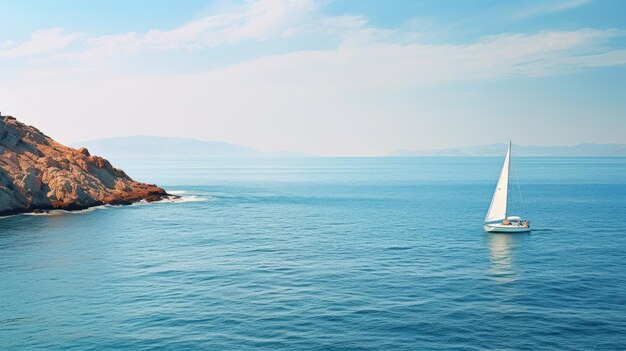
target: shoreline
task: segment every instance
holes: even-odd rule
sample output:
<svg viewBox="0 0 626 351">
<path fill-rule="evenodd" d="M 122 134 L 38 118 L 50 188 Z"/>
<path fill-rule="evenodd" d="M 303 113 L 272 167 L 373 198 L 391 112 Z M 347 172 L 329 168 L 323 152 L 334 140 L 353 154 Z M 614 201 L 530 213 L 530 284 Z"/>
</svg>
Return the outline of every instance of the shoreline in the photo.
<svg viewBox="0 0 626 351">
<path fill-rule="evenodd" d="M 119 199 L 106 203 L 101 201 L 97 201 L 89 205 L 85 205 L 71 204 L 65 207 L 43 206 L 38 206 L 21 209 L 17 209 L 0 211 L 0 219 L 20 215 L 45 215 L 55 211 L 62 211 L 68 213 L 76 213 L 87 210 L 104 206 L 117 207 L 128 206 L 143 202 L 148 203 L 157 203 L 166 200 L 175 200 L 181 198 L 179 195 L 164 193 L 165 194 L 151 195 L 147 197 L 128 200 L 123 200 Z"/>
</svg>

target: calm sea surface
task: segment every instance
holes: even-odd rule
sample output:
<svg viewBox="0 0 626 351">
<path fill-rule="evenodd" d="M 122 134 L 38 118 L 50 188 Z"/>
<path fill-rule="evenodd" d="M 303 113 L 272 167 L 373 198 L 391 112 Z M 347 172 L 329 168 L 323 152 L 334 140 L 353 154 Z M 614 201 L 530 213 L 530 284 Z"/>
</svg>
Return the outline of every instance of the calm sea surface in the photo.
<svg viewBox="0 0 626 351">
<path fill-rule="evenodd" d="M 136 179 L 156 183 L 184 196 L 180 202 L 97 209 L 83 213 L 0 218 L 0 350 L 170 349 L 243 350 L 427 350 L 431 349 L 486 350 L 626 350 L 626 158 L 514 158 L 522 189 L 521 198 L 516 186 L 510 191 L 513 211 L 527 215 L 535 229 L 532 234 L 485 234 L 481 226 L 501 165 L 501 158 L 272 158 L 262 159 L 113 160 Z"/>
</svg>

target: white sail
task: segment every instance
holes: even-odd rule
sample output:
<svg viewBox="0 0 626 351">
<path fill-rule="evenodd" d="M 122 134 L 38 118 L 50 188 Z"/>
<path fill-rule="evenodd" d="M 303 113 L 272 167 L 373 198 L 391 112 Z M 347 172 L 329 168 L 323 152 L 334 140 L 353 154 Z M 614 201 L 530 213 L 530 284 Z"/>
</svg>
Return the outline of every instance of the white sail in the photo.
<svg viewBox="0 0 626 351">
<path fill-rule="evenodd" d="M 511 151 L 511 141 L 509 144 L 504 161 L 504 162 L 492 200 L 487 214 L 485 219 L 485 223 L 495 221 L 500 221 L 506 219 L 507 207 L 507 203 L 509 180 L 510 153 Z"/>
</svg>

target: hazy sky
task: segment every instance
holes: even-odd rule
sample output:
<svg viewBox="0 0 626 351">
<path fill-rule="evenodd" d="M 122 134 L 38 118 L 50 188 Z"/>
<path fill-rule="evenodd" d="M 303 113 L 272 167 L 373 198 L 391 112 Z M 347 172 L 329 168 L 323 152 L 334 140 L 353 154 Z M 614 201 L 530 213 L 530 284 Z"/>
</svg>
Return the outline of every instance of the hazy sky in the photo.
<svg viewBox="0 0 626 351">
<path fill-rule="evenodd" d="M 397 149 L 423 149 L 505 142 L 510 137 L 518 144 L 567 145 L 588 142 L 626 144 L 626 1 L 576 0 L 506 1 L 482 0 L 405 0 L 260 0 L 256 1 L 60 0 L 0 0 L 0 112 L 14 115 L 64 143 L 103 137 L 135 135 L 160 135 L 224 141 L 253 147 L 265 151 L 288 150 L 325 155 L 383 155 Z"/>
</svg>

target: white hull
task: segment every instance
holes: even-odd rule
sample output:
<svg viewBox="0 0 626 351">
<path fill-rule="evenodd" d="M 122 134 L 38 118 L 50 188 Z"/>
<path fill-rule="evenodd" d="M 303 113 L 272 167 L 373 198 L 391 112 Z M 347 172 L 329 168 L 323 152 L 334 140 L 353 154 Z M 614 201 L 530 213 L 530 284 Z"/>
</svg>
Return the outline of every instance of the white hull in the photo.
<svg viewBox="0 0 626 351">
<path fill-rule="evenodd" d="M 502 233 L 515 233 L 530 232 L 532 228 L 518 225 L 504 225 L 499 223 L 497 224 L 485 224 L 483 229 L 487 232 Z"/>
</svg>

